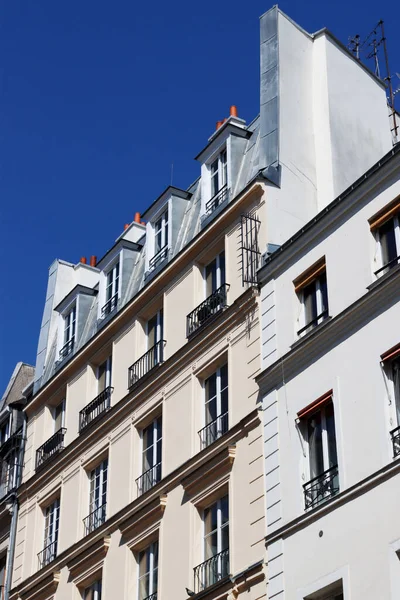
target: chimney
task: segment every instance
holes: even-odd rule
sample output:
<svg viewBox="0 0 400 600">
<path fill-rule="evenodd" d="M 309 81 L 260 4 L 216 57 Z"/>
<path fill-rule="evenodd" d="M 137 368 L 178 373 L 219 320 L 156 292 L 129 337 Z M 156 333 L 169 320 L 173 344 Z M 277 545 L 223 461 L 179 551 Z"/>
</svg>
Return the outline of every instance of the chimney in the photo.
<svg viewBox="0 0 400 600">
<path fill-rule="evenodd" d="M 141 221 L 140 216 L 140 212 L 136 212 L 134 217 L 134 221 L 135 223 L 139 223 L 140 225 Z"/>
<path fill-rule="evenodd" d="M 238 117 L 238 111 L 236 106 L 234 105 L 233 104 L 230 108 L 230 116 L 234 117 Z"/>
<path fill-rule="evenodd" d="M 130 223 L 128 223 L 124 225 L 124 231 L 125 231 L 130 227 Z"/>
<path fill-rule="evenodd" d="M 87 264 L 87 260 L 86 257 L 81 257 L 79 262 L 83 264 Z"/>
<path fill-rule="evenodd" d="M 219 121 L 216 122 L 216 130 L 217 130 L 221 127 L 222 123 L 223 122 L 219 120 Z"/>
<path fill-rule="evenodd" d="M 90 265 L 91 267 L 95 267 L 97 262 L 97 256 L 92 255 L 90 258 Z"/>
</svg>

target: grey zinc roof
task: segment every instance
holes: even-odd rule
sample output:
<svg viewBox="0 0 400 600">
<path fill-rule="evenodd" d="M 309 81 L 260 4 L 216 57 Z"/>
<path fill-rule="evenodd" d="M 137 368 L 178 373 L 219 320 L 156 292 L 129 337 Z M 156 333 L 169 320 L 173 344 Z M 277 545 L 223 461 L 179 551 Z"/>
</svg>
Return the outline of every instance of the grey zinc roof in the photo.
<svg viewBox="0 0 400 600">
<path fill-rule="evenodd" d="M 259 144 L 260 120 L 259 115 L 246 129 L 252 134 L 244 138 L 237 137 L 236 144 L 232 146 L 233 150 L 234 172 L 230 199 L 235 198 L 260 171 Z M 181 251 L 201 231 L 201 179 L 200 177 L 186 189 L 191 195 L 185 203 L 185 206 L 174 244 L 170 251 L 169 261 Z M 128 281 L 123 296 L 120 300 L 119 309 L 128 303 L 146 284 L 150 280 L 145 277 L 146 242 L 142 247 L 137 244 L 136 259 L 128 276 Z M 96 294 L 91 301 L 84 325 L 75 342 L 74 352 L 78 351 L 94 336 L 101 326 L 97 319 L 98 313 L 98 297 Z M 35 383 L 34 393 L 47 382 L 62 365 L 56 366 L 57 357 L 56 352 L 57 342 L 55 333 L 52 339 L 47 339 L 47 357 L 42 374 Z"/>
</svg>

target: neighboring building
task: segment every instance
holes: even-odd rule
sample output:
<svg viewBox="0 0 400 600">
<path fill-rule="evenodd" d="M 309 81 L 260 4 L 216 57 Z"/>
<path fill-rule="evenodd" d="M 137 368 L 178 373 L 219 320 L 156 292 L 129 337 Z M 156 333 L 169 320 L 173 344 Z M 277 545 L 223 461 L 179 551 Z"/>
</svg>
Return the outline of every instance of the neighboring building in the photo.
<svg viewBox="0 0 400 600">
<path fill-rule="evenodd" d="M 262 253 L 267 257 L 392 147 L 384 85 L 349 54 L 326 30 L 309 36 L 275 7 L 261 18 L 261 76 L 260 115 L 248 126 L 231 106 L 230 117 L 219 123 L 198 157 L 202 175 L 186 190 L 170 186 L 124 230 L 101 261 L 83 259 L 76 265 L 58 260 L 51 265 L 38 347 L 33 398 L 26 408 L 27 435 L 11 599 L 29 600 L 81 598 L 160 599 L 209 598 L 265 598 L 265 512 L 262 416 L 256 377 L 261 371 L 259 301 L 256 275 Z"/>
<path fill-rule="evenodd" d="M 16 366 L 0 402 L 0 580 L 1 598 L 3 598 L 7 575 L 12 565 L 13 556 L 10 556 L 10 532 L 13 515 L 17 510 L 16 495 L 16 489 L 19 484 L 22 473 L 23 449 L 23 408 L 29 400 L 32 395 L 34 367 L 20 362 Z"/>
<path fill-rule="evenodd" d="M 400 588 L 400 523 L 397 517 L 400 492 L 400 332 L 398 325 L 400 315 L 400 143 L 267 260 L 259 273 L 261 286 L 262 358 L 263 371 L 257 378 L 263 398 L 267 527 L 268 597 L 282 600 L 370 598 L 398 598 Z"/>
</svg>

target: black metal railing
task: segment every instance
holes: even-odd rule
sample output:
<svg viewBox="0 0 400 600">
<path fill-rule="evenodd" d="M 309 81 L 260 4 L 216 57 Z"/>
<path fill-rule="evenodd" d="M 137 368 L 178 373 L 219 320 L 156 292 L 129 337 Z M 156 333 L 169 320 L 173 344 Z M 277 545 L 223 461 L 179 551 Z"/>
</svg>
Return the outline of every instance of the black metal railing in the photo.
<svg viewBox="0 0 400 600">
<path fill-rule="evenodd" d="M 150 271 L 154 270 L 157 266 L 167 258 L 168 254 L 168 244 L 167 244 L 161 248 L 149 261 L 149 269 Z"/>
<path fill-rule="evenodd" d="M 9 453 L 11 450 L 20 448 L 22 437 L 22 427 L 21 427 L 11 435 L 0 447 L 0 457 L 2 457 Z"/>
<path fill-rule="evenodd" d="M 188 337 L 209 321 L 213 317 L 222 310 L 227 307 L 227 293 L 231 285 L 225 283 L 221 286 L 212 294 L 191 312 L 187 317 L 187 337 Z"/>
<path fill-rule="evenodd" d="M 208 217 L 217 207 L 225 201 L 228 195 L 228 189 L 226 183 L 205 205 L 205 212 L 204 217 Z"/>
<path fill-rule="evenodd" d="M 129 388 L 136 384 L 140 379 L 158 365 L 164 362 L 164 348 L 166 344 L 166 340 L 160 340 L 133 364 L 128 371 L 128 384 Z"/>
<path fill-rule="evenodd" d="M 39 569 L 45 566 L 55 559 L 57 555 L 57 539 L 55 541 L 46 546 L 42 551 L 38 553 Z"/>
<path fill-rule="evenodd" d="M 162 463 L 160 462 L 146 471 L 138 478 L 136 480 L 138 495 L 141 495 L 156 485 L 161 479 L 161 471 Z"/>
<path fill-rule="evenodd" d="M 303 485 L 305 501 L 305 509 L 313 508 L 317 506 L 321 503 L 329 499 L 339 493 L 339 488 L 338 467 L 337 465 L 330 468 L 320 475 L 312 479 L 307 483 Z"/>
<path fill-rule="evenodd" d="M 228 431 L 228 411 L 227 413 L 222 414 L 203 428 L 198 432 L 200 437 L 201 445 L 201 449 L 207 447 L 219 438 Z"/>
<path fill-rule="evenodd" d="M 61 428 L 50 438 L 40 447 L 36 450 L 36 469 L 37 469 L 53 456 L 54 456 L 64 448 L 64 437 L 67 430 L 65 428 Z"/>
<path fill-rule="evenodd" d="M 101 309 L 101 318 L 104 318 L 111 314 L 117 307 L 118 303 L 118 293 L 117 293 L 109 299 L 106 303 Z"/>
<path fill-rule="evenodd" d="M 196 594 L 216 583 L 229 575 L 229 549 L 226 549 L 210 558 L 194 568 L 194 590 Z"/>
<path fill-rule="evenodd" d="M 392 268 L 397 265 L 400 261 L 400 256 L 398 256 L 396 257 L 381 267 L 374 273 L 376 277 L 379 273 L 380 273 L 386 269 L 388 269 Z"/>
<path fill-rule="evenodd" d="M 85 531 L 85 535 L 87 535 L 93 531 L 104 523 L 106 519 L 106 502 L 94 510 L 83 520 Z"/>
<path fill-rule="evenodd" d="M 61 362 L 66 358 L 73 352 L 74 344 L 74 338 L 71 338 L 61 349 L 59 352 L 59 358 L 58 362 Z"/>
<path fill-rule="evenodd" d="M 400 426 L 391 431 L 390 433 L 392 441 L 393 449 L 393 457 L 397 457 L 400 453 Z"/>
<path fill-rule="evenodd" d="M 144 598 L 143 600 L 157 600 L 157 592 L 154 593 Z"/>
<path fill-rule="evenodd" d="M 109 386 L 79 412 L 79 432 L 99 418 L 102 414 L 106 412 L 110 409 L 111 401 L 111 394 L 114 388 Z"/>
<path fill-rule="evenodd" d="M 324 311 L 320 313 L 320 314 L 310 321 L 296 333 L 300 335 L 305 332 L 309 329 L 316 327 L 317 325 L 328 317 L 328 309 L 325 309 Z"/>
</svg>

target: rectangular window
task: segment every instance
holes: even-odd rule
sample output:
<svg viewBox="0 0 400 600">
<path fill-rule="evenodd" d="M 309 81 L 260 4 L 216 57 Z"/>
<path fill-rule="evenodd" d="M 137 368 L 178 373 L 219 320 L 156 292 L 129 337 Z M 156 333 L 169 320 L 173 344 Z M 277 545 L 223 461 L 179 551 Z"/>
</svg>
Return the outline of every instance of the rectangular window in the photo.
<svg viewBox="0 0 400 600">
<path fill-rule="evenodd" d="M 158 576 L 158 541 L 156 541 L 143 551 L 139 553 L 138 564 L 139 562 L 139 577 L 138 581 L 139 587 L 139 600 L 157 600 Z"/>
<path fill-rule="evenodd" d="M 39 556 L 41 566 L 45 566 L 57 556 L 57 550 L 59 527 L 60 505 L 59 497 L 45 509 L 44 549 Z"/>
<path fill-rule="evenodd" d="M 168 219 L 168 208 L 155 223 L 154 226 L 155 243 L 154 254 L 156 254 L 168 245 L 168 226 L 169 228 Z"/>
<path fill-rule="evenodd" d="M 217 255 L 215 259 L 208 264 L 205 268 L 205 277 L 206 297 L 208 297 L 214 293 L 223 285 L 225 284 L 225 252 L 221 252 L 221 253 Z"/>
<path fill-rule="evenodd" d="M 381 210 L 369 220 L 370 228 L 376 239 L 379 249 L 381 266 L 374 274 L 380 276 L 388 272 L 389 269 L 399 264 L 400 260 L 400 195 Z"/>
<path fill-rule="evenodd" d="M 97 369 L 98 393 L 102 393 L 105 389 L 111 386 L 112 366 L 112 358 L 110 355 Z"/>
<path fill-rule="evenodd" d="M 159 363 L 163 362 L 163 352 L 164 348 L 163 339 L 163 311 L 161 308 L 147 323 L 147 345 L 148 351 L 146 355 L 146 360 L 145 371 L 147 372 Z"/>
<path fill-rule="evenodd" d="M 213 198 L 227 183 L 227 153 L 225 148 L 219 155 L 211 164 L 210 168 L 211 180 L 211 194 Z"/>
<path fill-rule="evenodd" d="M 105 303 L 101 310 L 101 317 L 103 318 L 107 316 L 113 312 L 117 308 L 118 304 L 119 295 L 120 279 L 120 265 L 119 260 L 108 272 L 106 276 Z"/>
<path fill-rule="evenodd" d="M 212 443 L 228 431 L 228 367 L 226 363 L 204 381 L 205 399 L 205 427 L 200 431 L 200 435 L 202 448 L 206 447 Z"/>
<path fill-rule="evenodd" d="M 10 435 L 10 423 L 11 415 L 9 415 L 7 419 L 0 425 L 0 446 L 2 445 L 9 439 Z"/>
<path fill-rule="evenodd" d="M 309 465 L 310 481 L 304 485 L 305 502 L 306 508 L 313 508 L 325 500 L 333 496 L 339 492 L 339 487 L 337 457 L 336 437 L 333 401 L 326 402 L 317 410 L 305 418 L 306 434 L 308 443 Z"/>
<path fill-rule="evenodd" d="M 203 518 L 204 532 L 204 562 L 194 569 L 195 585 L 195 594 L 218 582 L 229 574 L 229 501 L 228 494 L 204 510 Z"/>
<path fill-rule="evenodd" d="M 303 325 L 297 335 L 307 334 L 313 328 L 323 322 L 329 315 L 327 282 L 325 257 L 311 267 L 293 282 L 302 306 L 302 315 Z"/>
<path fill-rule="evenodd" d="M 64 345 L 69 343 L 73 344 L 75 339 L 76 327 L 76 306 L 74 306 L 64 318 L 64 326 L 65 324 L 64 333 Z"/>
<path fill-rule="evenodd" d="M 3 592 L 5 583 L 6 571 L 7 557 L 7 553 L 0 558 L 0 588 L 1 592 Z M 3 600 L 3 593 L 1 593 L 1 597 Z"/>
<path fill-rule="evenodd" d="M 84 600 L 101 600 L 102 592 L 102 582 L 101 580 L 97 580 L 92 584 L 84 590 Z"/>
<path fill-rule="evenodd" d="M 89 533 L 104 523 L 106 518 L 107 485 L 108 471 L 108 459 L 105 459 L 95 468 L 89 473 L 89 515 L 85 520 L 85 525 L 86 533 Z"/>
<path fill-rule="evenodd" d="M 138 485 L 138 493 L 142 494 L 158 483 L 161 479 L 162 453 L 162 418 L 161 416 L 153 420 L 152 423 L 143 430 L 142 435 L 142 474 L 137 481 Z"/>
<path fill-rule="evenodd" d="M 53 411 L 54 429 L 54 433 L 55 433 L 65 426 L 65 399 L 55 407 Z"/>
</svg>

